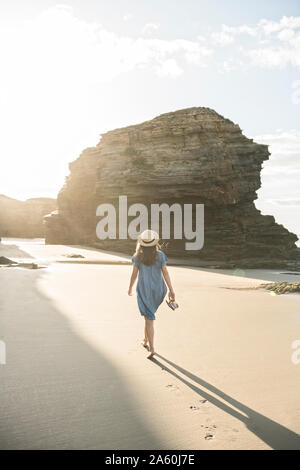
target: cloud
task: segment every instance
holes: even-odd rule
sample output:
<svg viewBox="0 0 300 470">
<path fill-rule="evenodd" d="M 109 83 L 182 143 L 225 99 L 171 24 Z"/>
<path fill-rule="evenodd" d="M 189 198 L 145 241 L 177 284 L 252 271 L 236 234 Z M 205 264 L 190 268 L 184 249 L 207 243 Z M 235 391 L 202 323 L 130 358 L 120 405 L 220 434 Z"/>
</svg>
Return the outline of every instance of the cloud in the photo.
<svg viewBox="0 0 300 470">
<path fill-rule="evenodd" d="M 217 45 L 224 46 L 234 43 L 237 36 L 240 35 L 257 36 L 257 31 L 255 27 L 254 28 L 247 25 L 243 25 L 235 27 L 223 24 L 220 32 L 214 32 L 210 34 L 210 39 L 212 43 Z"/>
<path fill-rule="evenodd" d="M 295 36 L 295 31 L 291 29 L 284 29 L 278 34 L 278 38 L 282 41 L 288 41 L 294 38 Z"/>
<path fill-rule="evenodd" d="M 261 38 L 261 42 L 266 41 L 267 47 L 260 47 L 251 49 L 246 52 L 254 65 L 265 68 L 284 68 L 289 65 L 300 67 L 300 17 L 283 17 L 279 22 L 275 22 L 267 20 L 261 20 L 256 27 L 257 35 Z"/>
<path fill-rule="evenodd" d="M 294 52 L 285 48 L 279 47 L 270 47 L 264 48 L 254 49 L 246 53 L 251 59 L 253 65 L 258 66 L 264 68 L 277 68 L 284 69 L 288 64 L 293 62 L 295 58 Z"/>
<path fill-rule="evenodd" d="M 132 19 L 133 18 L 133 14 L 131 13 L 126 13 L 128 14 L 123 15 L 123 20 L 126 22 Z"/>
<path fill-rule="evenodd" d="M 250 36 L 257 36 L 257 28 L 252 26 L 246 25 L 242 25 L 234 27 L 226 25 L 222 25 L 222 30 L 227 33 L 234 35 L 240 35 L 242 34 Z"/>
<path fill-rule="evenodd" d="M 225 46 L 233 43 L 234 42 L 234 38 L 232 34 L 229 34 L 224 31 L 220 31 L 222 32 L 215 32 L 211 34 L 211 39 L 213 43 L 218 45 Z"/>
<path fill-rule="evenodd" d="M 264 19 L 253 25 L 246 25 L 232 26 L 223 24 L 220 31 L 214 31 L 207 36 L 207 43 L 217 47 L 231 46 L 224 50 L 221 59 L 224 65 L 223 71 L 229 71 L 237 67 L 248 67 L 251 65 L 255 67 L 266 68 L 275 68 L 282 69 L 290 65 L 296 67 L 300 67 L 300 17 L 288 17 L 284 16 L 277 22 Z M 231 60 L 231 67 L 227 66 Z M 235 61 L 235 67 L 232 65 Z"/>
<path fill-rule="evenodd" d="M 206 46 L 200 45 L 202 44 L 196 41 L 192 41 L 181 39 L 174 40 L 174 44 L 178 49 L 183 51 L 184 58 L 188 63 L 200 66 L 206 66 L 206 59 L 213 54 L 213 49 Z"/>
<path fill-rule="evenodd" d="M 157 70 L 157 74 L 161 77 L 170 77 L 175 78 L 183 74 L 183 69 L 179 67 L 175 59 L 167 59 L 163 64 L 159 66 Z"/>
<path fill-rule="evenodd" d="M 271 35 L 275 33 L 279 33 L 283 30 L 288 29 L 299 29 L 300 27 L 300 17 L 289 17 L 283 16 L 279 22 L 269 21 L 271 20 L 262 19 L 258 24 L 258 28 L 262 30 L 267 35 Z"/>
<path fill-rule="evenodd" d="M 150 33 L 154 32 L 158 30 L 160 26 L 158 23 L 148 23 L 146 24 L 145 24 L 142 30 L 143 33 Z"/>
<path fill-rule="evenodd" d="M 300 206 L 300 198 L 298 199 L 291 199 L 279 200 L 275 199 L 268 201 L 270 200 L 266 201 L 269 202 L 280 205 L 281 206 Z"/>
</svg>

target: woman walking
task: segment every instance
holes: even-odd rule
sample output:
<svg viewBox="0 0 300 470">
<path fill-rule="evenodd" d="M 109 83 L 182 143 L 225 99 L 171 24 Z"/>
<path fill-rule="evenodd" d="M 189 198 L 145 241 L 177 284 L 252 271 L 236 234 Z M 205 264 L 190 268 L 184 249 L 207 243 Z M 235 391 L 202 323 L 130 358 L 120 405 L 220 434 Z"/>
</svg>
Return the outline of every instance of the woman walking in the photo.
<svg viewBox="0 0 300 470">
<path fill-rule="evenodd" d="M 167 258 L 165 254 L 161 251 L 158 243 L 159 237 L 157 233 L 151 230 L 145 230 L 138 238 L 135 254 L 132 257 L 133 269 L 129 286 L 128 295 L 133 295 L 132 289 L 138 276 L 137 290 L 137 300 L 139 309 L 145 320 L 144 339 L 143 345 L 146 349 L 149 343 L 150 353 L 147 359 L 151 359 L 155 355 L 154 344 L 154 330 L 153 323 L 156 311 L 163 301 L 167 292 L 166 283 L 169 289 L 169 301 L 175 301 L 175 293 L 173 289 L 168 271 L 166 266 Z"/>
</svg>

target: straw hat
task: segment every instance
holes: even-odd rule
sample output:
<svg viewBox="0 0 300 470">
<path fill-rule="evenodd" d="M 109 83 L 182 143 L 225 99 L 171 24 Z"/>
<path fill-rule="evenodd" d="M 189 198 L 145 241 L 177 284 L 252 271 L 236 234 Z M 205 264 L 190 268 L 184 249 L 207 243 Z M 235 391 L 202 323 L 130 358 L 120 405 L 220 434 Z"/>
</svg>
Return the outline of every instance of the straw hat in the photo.
<svg viewBox="0 0 300 470">
<path fill-rule="evenodd" d="M 159 240 L 159 236 L 155 231 L 151 230 L 145 230 L 145 231 L 141 233 L 138 237 L 138 241 L 141 246 L 156 246 Z"/>
</svg>

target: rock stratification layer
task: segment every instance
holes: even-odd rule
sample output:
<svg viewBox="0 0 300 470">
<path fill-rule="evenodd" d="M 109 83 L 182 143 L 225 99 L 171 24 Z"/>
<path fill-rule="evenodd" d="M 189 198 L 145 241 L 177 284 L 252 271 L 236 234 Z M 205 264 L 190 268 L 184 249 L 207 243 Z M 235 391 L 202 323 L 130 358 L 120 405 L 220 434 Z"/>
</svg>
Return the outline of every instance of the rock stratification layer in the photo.
<svg viewBox="0 0 300 470">
<path fill-rule="evenodd" d="M 54 243 L 88 244 L 131 254 L 136 243 L 131 240 L 108 239 L 100 242 L 96 235 L 96 226 L 99 219 L 96 215 L 97 205 L 104 203 L 114 204 L 118 212 L 118 197 L 126 194 L 129 206 L 135 203 L 142 203 L 150 209 L 151 204 L 204 204 L 205 214 L 204 247 L 197 251 L 185 251 L 185 240 L 175 240 L 171 238 L 167 247 L 168 256 L 198 259 L 200 261 L 221 261 L 229 264 L 238 261 L 240 266 L 249 265 L 256 260 L 271 265 L 280 260 L 292 259 L 296 250 L 297 236 L 276 223 L 273 216 L 261 214 L 254 204 L 261 183 L 260 174 L 262 163 L 269 158 L 268 146 L 255 143 L 243 135 L 239 126 L 210 109 L 201 107 L 181 110 L 164 114 L 143 123 L 118 129 L 105 133 L 96 147 L 85 149 L 79 158 L 70 164 L 70 174 L 58 196 L 58 211 L 46 218 L 46 242 Z"/>
</svg>

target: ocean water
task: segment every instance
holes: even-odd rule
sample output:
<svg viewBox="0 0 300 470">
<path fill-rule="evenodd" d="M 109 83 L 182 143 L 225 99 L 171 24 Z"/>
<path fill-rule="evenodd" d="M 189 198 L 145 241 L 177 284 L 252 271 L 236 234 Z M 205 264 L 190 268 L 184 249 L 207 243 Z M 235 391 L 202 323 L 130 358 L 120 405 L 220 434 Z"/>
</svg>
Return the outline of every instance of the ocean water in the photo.
<svg viewBox="0 0 300 470">
<path fill-rule="evenodd" d="M 45 239 L 43 238 L 15 238 L 5 237 L 1 237 L 1 243 L 3 244 L 12 245 L 20 243 L 24 243 L 44 245 L 45 243 Z"/>
</svg>

